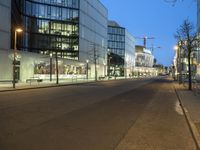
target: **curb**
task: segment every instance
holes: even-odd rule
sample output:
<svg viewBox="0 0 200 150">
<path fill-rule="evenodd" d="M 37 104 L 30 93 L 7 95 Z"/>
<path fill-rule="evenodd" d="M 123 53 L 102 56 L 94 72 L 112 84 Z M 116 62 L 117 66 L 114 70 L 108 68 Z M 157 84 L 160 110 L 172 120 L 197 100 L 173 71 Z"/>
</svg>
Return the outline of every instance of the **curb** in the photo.
<svg viewBox="0 0 200 150">
<path fill-rule="evenodd" d="M 0 90 L 0 93 L 5 92 L 12 92 L 16 91 L 29 90 L 39 89 L 46 88 L 55 88 L 67 86 L 76 85 L 88 84 L 92 83 L 101 82 L 118 81 L 123 80 L 133 80 L 133 78 L 131 79 L 124 79 L 110 80 L 106 80 L 92 81 L 84 82 L 76 83 L 60 84 L 57 85 L 57 84 L 42 86 L 29 87 L 19 88 L 21 87 L 17 88 L 13 89 L 13 88 L 10 89 Z"/>
<path fill-rule="evenodd" d="M 75 83 L 65 84 L 51 85 L 42 86 L 30 87 L 19 88 L 11 89 L 0 90 L 0 93 L 5 92 L 10 92 L 19 91 L 36 89 L 49 88 L 54 88 L 58 87 L 56 88 L 61 87 L 75 85 L 79 85 L 84 84 L 93 83 L 96 81 L 93 81 L 89 82 Z"/>
<path fill-rule="evenodd" d="M 188 111 L 187 110 L 184 106 L 180 106 L 183 108 L 184 112 L 184 113 L 186 116 L 187 121 L 190 127 L 192 132 L 192 136 L 194 137 L 196 146 L 197 146 L 197 150 L 200 150 L 200 136 L 199 132 L 196 127 L 196 126 L 192 120 L 190 116 Z"/>
<path fill-rule="evenodd" d="M 126 78 L 128 79 L 124 79 L 110 80 L 99 80 L 97 81 L 93 80 L 95 81 L 82 82 L 76 83 L 60 84 L 56 85 L 58 84 L 51 85 L 41 86 L 29 87 L 19 88 L 21 87 L 17 88 L 13 89 L 14 88 L 10 89 L 0 90 L 0 93 L 5 92 L 12 92 L 16 91 L 29 90 L 35 89 L 50 88 L 61 87 L 75 85 L 90 84 L 90 83 L 103 82 L 115 81 L 126 80 L 139 80 L 137 79 L 142 80 L 145 78 Z"/>
<path fill-rule="evenodd" d="M 197 148 L 197 150 L 200 150 L 200 135 L 195 125 L 190 116 L 188 111 L 183 104 L 181 100 L 177 91 L 176 87 L 174 85 L 174 89 L 178 99 L 181 107 L 183 111 L 184 115 L 186 119 L 186 121 L 188 125 L 190 130 L 196 146 Z"/>
</svg>

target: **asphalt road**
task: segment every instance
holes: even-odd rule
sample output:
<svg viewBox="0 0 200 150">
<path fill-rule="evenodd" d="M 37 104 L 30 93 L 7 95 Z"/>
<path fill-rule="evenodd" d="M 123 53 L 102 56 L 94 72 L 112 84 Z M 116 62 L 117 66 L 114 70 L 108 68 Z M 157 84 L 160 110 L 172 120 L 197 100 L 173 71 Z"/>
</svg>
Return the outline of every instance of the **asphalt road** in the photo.
<svg viewBox="0 0 200 150">
<path fill-rule="evenodd" d="M 171 81 L 167 79 L 141 79 L 139 80 L 124 80 L 103 82 L 52 88 L 29 90 L 6 92 L 0 93 L 0 150 L 115 150 L 195 150 L 196 148 L 184 116 L 180 107 Z"/>
</svg>

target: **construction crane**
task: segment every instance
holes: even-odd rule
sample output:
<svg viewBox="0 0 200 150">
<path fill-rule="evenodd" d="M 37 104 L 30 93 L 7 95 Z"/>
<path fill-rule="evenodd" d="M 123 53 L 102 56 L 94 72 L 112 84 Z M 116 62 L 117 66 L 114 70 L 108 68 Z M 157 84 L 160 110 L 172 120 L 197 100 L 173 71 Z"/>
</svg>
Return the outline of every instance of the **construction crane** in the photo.
<svg viewBox="0 0 200 150">
<path fill-rule="evenodd" d="M 161 49 L 161 46 L 154 46 L 153 43 L 151 47 L 148 47 L 148 49 L 150 49 L 153 54 L 154 50 L 155 49 Z"/>
<path fill-rule="evenodd" d="M 149 37 L 145 36 L 143 37 L 135 37 L 133 38 L 139 39 L 143 39 L 144 41 L 144 48 L 146 48 L 147 44 L 147 39 L 156 39 L 153 37 Z"/>
</svg>

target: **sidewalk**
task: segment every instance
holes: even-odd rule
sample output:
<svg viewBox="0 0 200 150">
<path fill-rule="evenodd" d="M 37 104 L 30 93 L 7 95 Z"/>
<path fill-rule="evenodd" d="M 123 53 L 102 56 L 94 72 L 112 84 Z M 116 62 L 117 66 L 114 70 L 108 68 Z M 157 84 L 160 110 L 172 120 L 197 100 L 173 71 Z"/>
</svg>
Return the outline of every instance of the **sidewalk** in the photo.
<svg viewBox="0 0 200 150">
<path fill-rule="evenodd" d="M 42 88 L 55 87 L 71 85 L 79 84 L 90 83 L 95 82 L 95 79 L 79 79 L 81 78 L 73 79 L 73 78 L 71 79 L 59 80 L 59 84 L 56 84 L 56 82 L 54 79 L 52 82 L 48 81 L 44 81 L 39 83 L 37 82 L 31 82 L 33 83 L 27 82 L 29 83 L 24 82 L 16 83 L 15 88 L 13 88 L 13 84 L 11 82 L 7 83 L 4 83 L 0 82 L 0 92 L 11 91 L 21 90 L 32 89 Z M 109 79 L 102 79 L 97 81 L 108 81 L 117 80 L 134 79 L 143 79 L 141 78 L 120 78 L 118 77 L 117 79 L 113 78 L 108 80 Z"/>
<path fill-rule="evenodd" d="M 191 130 L 193 134 L 193 136 L 196 140 L 196 143 L 198 147 L 199 150 L 200 148 L 200 93 L 195 93 L 194 91 L 190 91 L 187 89 L 187 85 L 185 88 L 182 84 L 174 83 L 174 85 L 181 103 L 182 107 L 185 112 L 186 118 L 189 124 Z"/>
<path fill-rule="evenodd" d="M 92 79 L 87 80 L 85 79 L 79 79 L 75 80 L 63 80 L 65 81 L 60 80 L 58 85 L 57 83 L 56 85 L 56 81 L 55 80 L 51 82 L 50 81 L 46 81 L 39 83 L 35 82 L 29 83 L 22 82 L 20 83 L 16 83 L 15 88 L 13 88 L 13 84 L 11 83 L 0 83 L 0 92 L 11 91 L 19 90 L 34 89 L 41 88 L 56 87 L 69 85 L 80 84 L 94 82 L 94 80 Z"/>
</svg>

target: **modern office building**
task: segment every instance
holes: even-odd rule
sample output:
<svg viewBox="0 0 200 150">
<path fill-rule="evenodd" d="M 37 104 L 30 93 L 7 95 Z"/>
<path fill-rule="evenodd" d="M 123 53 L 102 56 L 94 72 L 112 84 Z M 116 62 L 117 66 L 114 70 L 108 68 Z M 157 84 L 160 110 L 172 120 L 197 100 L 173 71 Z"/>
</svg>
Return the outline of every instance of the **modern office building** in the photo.
<svg viewBox="0 0 200 150">
<path fill-rule="evenodd" d="M 153 68 L 154 62 L 154 57 L 151 51 L 150 50 L 145 48 L 144 46 L 136 45 L 135 51 L 136 49 L 135 58 L 136 56 L 135 63 L 135 69 L 134 67 L 135 76 L 153 76 L 157 75 L 157 72 L 155 68 Z"/>
<path fill-rule="evenodd" d="M 127 76 L 132 74 L 133 66 L 134 68 L 135 50 L 135 42 L 134 38 L 125 28 L 120 26 L 117 22 L 113 21 L 109 21 L 108 24 L 108 75 L 111 76 Z"/>
<path fill-rule="evenodd" d="M 8 56 L 9 55 L 10 45 L 10 36 L 11 24 L 11 0 L 1 0 L 0 3 L 0 79 L 4 79 L 5 80 L 12 77 L 11 72 L 12 74 L 12 65 Z M 6 72 L 10 72 L 9 74 Z M 7 64 L 9 64 L 8 65 L 4 65 Z M 9 65 L 9 67 L 7 66 Z"/>
<path fill-rule="evenodd" d="M 12 4 L 11 4 L 6 0 L 4 5 L 0 3 L 0 6 L 9 11 L 12 5 L 12 15 L 11 16 L 3 10 L 7 16 L 0 18 L 13 18 L 8 20 L 12 23 L 11 30 L 10 27 L 0 23 L 0 25 L 8 27 L 4 30 L 0 30 L 0 32 L 5 31 L 9 34 L 11 33 L 11 42 L 8 40 L 5 41 L 13 48 L 14 42 L 14 31 L 19 27 L 23 29 L 23 33 L 18 34 L 17 39 L 17 55 L 19 55 L 20 60 L 20 64 L 17 68 L 19 80 L 25 81 L 26 79 L 34 76 L 45 77 L 49 78 L 51 68 L 54 76 L 55 74 L 55 61 L 58 57 L 58 65 L 60 78 L 73 74 L 85 76 L 87 71 L 89 72 L 89 77 L 94 77 L 95 73 L 94 68 L 98 67 L 97 76 L 105 75 L 104 67 L 107 60 L 107 10 L 99 0 L 25 0 L 12 0 Z M 88 70 L 86 68 L 86 59 L 89 64 Z M 51 59 L 53 59 L 53 64 L 49 64 Z"/>
<path fill-rule="evenodd" d="M 10 36 L 11 20 L 11 1 L 9 0 L 1 0 L 0 3 L 0 23 L 1 21 L 0 26 L 0 36 L 1 34 L 0 39 L 1 42 L 0 46 L 0 50 L 6 50 L 10 49 Z"/>
</svg>

